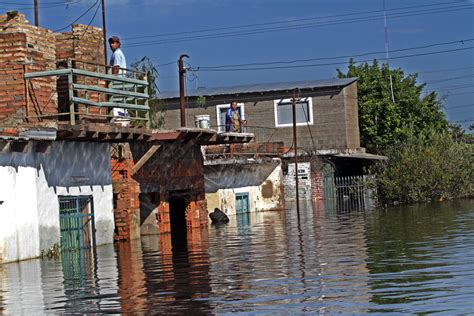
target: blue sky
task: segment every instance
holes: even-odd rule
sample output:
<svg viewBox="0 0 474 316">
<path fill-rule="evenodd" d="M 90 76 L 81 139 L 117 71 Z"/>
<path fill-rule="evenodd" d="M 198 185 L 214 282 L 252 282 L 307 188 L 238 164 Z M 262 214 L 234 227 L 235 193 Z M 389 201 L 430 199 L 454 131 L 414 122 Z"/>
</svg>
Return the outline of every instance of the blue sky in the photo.
<svg viewBox="0 0 474 316">
<path fill-rule="evenodd" d="M 206 66 L 215 66 L 361 55 L 366 53 L 381 52 L 377 54 L 356 57 L 355 60 L 384 59 L 385 42 L 383 12 L 383 0 L 127 0 L 105 0 L 108 35 L 119 35 L 123 40 L 122 47 L 129 62 L 147 55 L 157 64 L 160 72 L 159 87 L 161 91 L 177 90 L 178 82 L 176 61 L 181 54 L 185 53 L 191 56 L 187 61 L 194 71 L 188 73 L 187 88 L 227 86 L 252 83 L 334 78 L 337 68 L 345 69 L 347 58 L 315 60 L 289 64 L 253 65 L 244 67 L 252 70 L 240 71 L 228 67 L 221 71 L 204 71 Z M 474 121 L 474 48 L 474 0 L 385 0 L 388 26 L 388 40 L 392 67 L 401 67 L 407 73 L 420 73 L 419 82 L 428 82 L 427 91 L 437 90 L 443 98 L 448 119 L 462 122 L 465 128 Z M 40 7 L 40 25 L 54 30 L 66 26 L 94 4 L 97 0 L 69 0 L 67 6 L 60 0 L 38 0 Z M 29 20 L 33 23 L 32 0 L 0 0 L 0 12 L 22 7 Z M 85 24 L 90 22 L 97 7 L 93 8 L 78 21 Z M 257 70 L 252 68 L 283 66 L 299 66 L 294 68 Z M 101 26 L 101 11 L 99 7 L 92 25 Z M 336 62 L 340 65 L 310 66 Z M 214 31 L 197 32 L 208 29 L 219 29 Z M 413 48 L 434 45 L 418 49 Z"/>
</svg>

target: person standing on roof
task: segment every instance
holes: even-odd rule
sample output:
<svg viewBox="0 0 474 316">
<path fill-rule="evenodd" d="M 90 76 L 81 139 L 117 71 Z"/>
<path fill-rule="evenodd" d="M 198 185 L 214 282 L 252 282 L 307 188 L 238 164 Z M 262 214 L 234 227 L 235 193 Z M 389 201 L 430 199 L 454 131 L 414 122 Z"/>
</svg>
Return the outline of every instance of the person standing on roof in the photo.
<svg viewBox="0 0 474 316">
<path fill-rule="evenodd" d="M 120 50 L 121 45 L 119 37 L 115 36 L 111 36 L 108 41 L 111 49 L 113 53 L 110 59 L 109 63 L 112 68 L 112 74 L 120 76 L 126 76 L 126 60 L 124 55 L 121 49 Z M 117 123 L 123 126 L 129 126 L 130 121 L 127 117 L 129 112 L 124 108 L 113 108 L 112 111 L 113 117 L 111 122 Z M 113 101 L 119 103 L 125 103 L 125 99 L 121 98 L 114 98 Z M 121 89 L 123 83 L 119 84 L 115 83 L 111 84 L 116 88 Z"/>
<path fill-rule="evenodd" d="M 111 56 L 109 64 L 112 66 L 112 74 L 119 75 L 125 75 L 126 71 L 126 60 L 124 55 L 121 49 L 121 45 L 119 37 L 115 36 L 111 36 L 108 41 L 110 46 L 110 47 L 113 52 L 112 56 Z"/>
<path fill-rule="evenodd" d="M 237 105 L 237 101 L 231 101 L 230 106 L 230 108 L 226 111 L 225 122 L 225 128 L 226 132 L 235 132 L 240 133 L 243 129 L 241 124 L 245 124 L 245 121 L 241 119 L 241 115 Z"/>
</svg>

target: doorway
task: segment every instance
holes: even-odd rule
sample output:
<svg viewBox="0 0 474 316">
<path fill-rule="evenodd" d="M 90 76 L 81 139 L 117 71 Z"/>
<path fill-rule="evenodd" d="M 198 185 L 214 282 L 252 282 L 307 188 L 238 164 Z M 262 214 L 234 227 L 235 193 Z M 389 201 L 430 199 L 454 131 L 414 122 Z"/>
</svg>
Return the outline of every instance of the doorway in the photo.
<svg viewBox="0 0 474 316">
<path fill-rule="evenodd" d="M 187 238 L 186 215 L 186 211 L 187 203 L 185 198 L 179 197 L 174 197 L 169 199 L 170 224 L 171 230 L 171 236 L 172 246 L 174 249 L 186 247 L 187 245 Z"/>
</svg>

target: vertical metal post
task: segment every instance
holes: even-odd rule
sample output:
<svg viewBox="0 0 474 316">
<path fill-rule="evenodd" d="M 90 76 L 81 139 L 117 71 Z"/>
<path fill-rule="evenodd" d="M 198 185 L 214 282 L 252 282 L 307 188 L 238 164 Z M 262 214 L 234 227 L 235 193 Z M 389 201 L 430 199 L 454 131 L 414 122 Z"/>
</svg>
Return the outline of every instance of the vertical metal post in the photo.
<svg viewBox="0 0 474 316">
<path fill-rule="evenodd" d="M 184 77 L 186 70 L 184 64 L 183 58 L 189 58 L 189 56 L 185 54 L 184 54 L 179 57 L 178 65 L 179 69 L 179 79 L 180 99 L 180 111 L 181 123 L 181 127 L 185 127 L 186 125 L 185 112 L 185 96 Z"/>
<path fill-rule="evenodd" d="M 69 106 L 70 116 L 70 123 L 71 125 L 75 125 L 75 108 L 74 110 L 75 105 L 73 99 L 74 95 L 73 84 L 72 62 L 70 59 L 67 61 L 69 70 L 68 79 Z"/>
<path fill-rule="evenodd" d="M 106 29 L 105 10 L 105 0 L 102 0 L 101 4 L 102 8 L 102 24 L 103 32 L 104 50 L 104 64 L 106 65 L 108 64 L 107 51 L 107 46 Z M 105 73 L 107 73 L 107 68 L 106 71 Z"/>
<path fill-rule="evenodd" d="M 299 219 L 300 208 L 299 207 L 299 189 L 298 168 L 298 159 L 297 144 L 296 123 L 296 91 L 297 93 L 296 88 L 293 92 L 292 104 L 293 126 L 293 132 L 294 154 L 295 173 L 296 195 L 296 201 L 297 213 Z"/>
<path fill-rule="evenodd" d="M 38 0 L 34 0 L 34 10 L 35 26 L 37 26 L 38 28 L 39 24 L 38 9 Z"/>
</svg>

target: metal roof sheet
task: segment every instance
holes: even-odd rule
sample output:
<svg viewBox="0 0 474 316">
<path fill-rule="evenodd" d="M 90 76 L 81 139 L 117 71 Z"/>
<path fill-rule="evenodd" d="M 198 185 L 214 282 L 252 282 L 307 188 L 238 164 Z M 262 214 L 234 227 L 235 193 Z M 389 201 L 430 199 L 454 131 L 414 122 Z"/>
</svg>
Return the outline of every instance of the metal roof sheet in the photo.
<svg viewBox="0 0 474 316">
<path fill-rule="evenodd" d="M 335 78 L 336 79 L 312 80 L 275 83 L 264 83 L 243 85 L 237 86 L 225 87 L 207 88 L 187 91 L 186 96 L 190 97 L 205 96 L 230 95 L 234 94 L 251 93 L 265 92 L 301 89 L 322 88 L 340 86 L 346 86 L 357 80 L 357 78 L 345 78 L 341 79 Z M 158 99 L 168 99 L 179 98 L 179 91 L 172 91 L 170 92 L 163 92 L 158 95 Z"/>
</svg>

